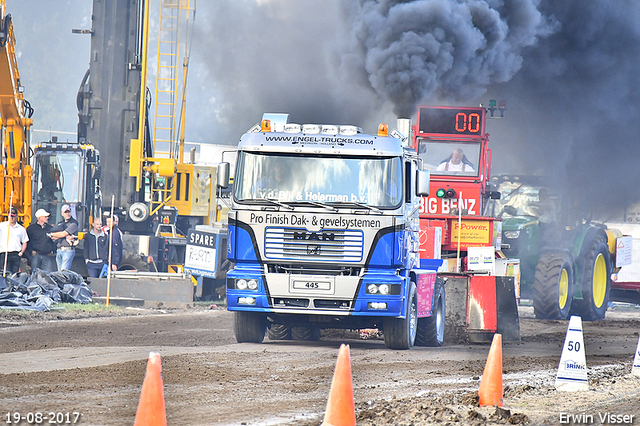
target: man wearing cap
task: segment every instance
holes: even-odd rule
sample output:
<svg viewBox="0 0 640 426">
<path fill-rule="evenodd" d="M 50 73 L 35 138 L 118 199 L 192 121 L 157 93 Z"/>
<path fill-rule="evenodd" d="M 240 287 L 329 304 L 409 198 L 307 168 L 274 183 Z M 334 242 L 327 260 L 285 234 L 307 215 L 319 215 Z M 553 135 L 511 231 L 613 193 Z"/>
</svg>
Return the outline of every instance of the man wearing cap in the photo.
<svg viewBox="0 0 640 426">
<path fill-rule="evenodd" d="M 48 222 L 50 213 L 43 209 L 40 209 L 35 212 L 36 222 L 33 223 L 26 229 L 29 239 L 26 253 L 30 256 L 31 266 L 32 270 L 38 268 L 48 272 L 53 271 L 53 263 L 50 254 L 56 249 L 56 245 L 48 235 L 51 231 L 52 227 Z"/>
<path fill-rule="evenodd" d="M 27 247 L 27 243 L 29 239 L 25 228 L 17 222 L 17 210 L 11 206 L 9 213 L 9 220 L 4 222 L 0 223 L 0 260 L 2 263 L 0 266 L 3 270 L 3 275 L 9 273 L 13 274 L 19 272 L 22 257 Z"/>
<path fill-rule="evenodd" d="M 75 255 L 75 243 L 79 226 L 77 220 L 72 217 L 71 212 L 71 207 L 67 204 L 62 206 L 61 212 L 64 219 L 51 229 L 51 238 L 57 243 L 56 262 L 58 271 L 66 270 L 70 270 L 73 259 Z"/>
</svg>

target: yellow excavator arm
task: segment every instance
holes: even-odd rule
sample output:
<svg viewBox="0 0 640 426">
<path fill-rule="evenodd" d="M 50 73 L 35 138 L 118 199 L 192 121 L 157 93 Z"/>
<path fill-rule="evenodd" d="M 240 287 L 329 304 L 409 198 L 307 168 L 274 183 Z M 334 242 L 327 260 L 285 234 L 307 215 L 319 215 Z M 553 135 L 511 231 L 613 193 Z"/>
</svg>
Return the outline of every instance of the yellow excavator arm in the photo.
<svg viewBox="0 0 640 426">
<path fill-rule="evenodd" d="M 6 0 L 0 0 L 0 77 L 0 121 L 2 144 L 2 164 L 0 164 L 0 194 L 2 198 L 0 206 L 0 220 L 6 220 L 7 214 L 11 206 L 16 207 L 20 219 L 26 227 L 31 223 L 31 185 L 32 169 L 29 163 L 29 131 L 32 124 L 31 116 L 33 111 L 28 102 L 24 99 L 15 51 L 15 39 L 11 17 L 6 11 Z"/>
</svg>

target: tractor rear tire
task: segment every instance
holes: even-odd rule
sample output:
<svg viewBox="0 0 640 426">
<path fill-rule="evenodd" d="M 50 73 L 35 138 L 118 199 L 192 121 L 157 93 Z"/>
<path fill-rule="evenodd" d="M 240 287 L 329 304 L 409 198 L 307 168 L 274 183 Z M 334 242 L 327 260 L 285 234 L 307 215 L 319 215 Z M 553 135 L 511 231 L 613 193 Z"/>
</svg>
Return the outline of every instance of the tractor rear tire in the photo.
<svg viewBox="0 0 640 426">
<path fill-rule="evenodd" d="M 291 340 L 291 329 L 288 325 L 280 324 L 273 323 L 267 330 L 267 335 L 270 340 Z"/>
<path fill-rule="evenodd" d="M 295 327 L 291 327 L 291 336 L 292 340 L 301 340 L 314 341 L 318 341 L 320 336 L 320 327 L 300 326 Z"/>
<path fill-rule="evenodd" d="M 248 342 L 251 343 L 261 343 L 264 338 L 266 327 L 266 322 L 263 314 L 253 312 L 249 312 L 235 311 L 233 317 L 234 321 L 233 326 L 236 339 L 238 343 Z"/>
<path fill-rule="evenodd" d="M 433 295 L 433 308 L 431 317 L 418 318 L 417 330 L 415 346 L 425 346 L 438 347 L 442 346 L 444 340 L 445 318 L 445 294 L 444 283 L 441 278 L 436 278 Z"/>
<path fill-rule="evenodd" d="M 610 280 L 611 262 L 607 244 L 601 240 L 594 240 L 585 257 L 584 277 L 582 283 L 582 300 L 575 300 L 572 312 L 579 316 L 585 321 L 595 321 L 604 319 L 608 305 L 610 289 Z"/>
<path fill-rule="evenodd" d="M 389 349 L 397 349 L 402 350 L 411 349 L 414 345 L 417 332 L 417 296 L 415 283 L 410 282 L 406 303 L 406 309 L 404 318 L 385 317 L 383 321 L 383 328 L 385 347 Z"/>
<path fill-rule="evenodd" d="M 541 255 L 535 270 L 533 293 L 533 303 L 535 316 L 539 319 L 544 319 L 563 320 L 568 317 L 571 307 L 573 295 L 573 275 L 572 260 L 569 254 L 560 252 L 553 252 L 551 253 L 545 253 Z"/>
</svg>

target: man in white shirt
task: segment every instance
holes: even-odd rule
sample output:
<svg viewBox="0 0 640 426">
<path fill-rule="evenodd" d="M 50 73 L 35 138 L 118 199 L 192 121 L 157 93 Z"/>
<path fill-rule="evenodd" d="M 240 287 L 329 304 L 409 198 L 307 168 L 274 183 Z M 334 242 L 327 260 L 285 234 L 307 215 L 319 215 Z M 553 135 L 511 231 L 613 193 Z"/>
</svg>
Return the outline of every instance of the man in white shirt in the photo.
<svg viewBox="0 0 640 426">
<path fill-rule="evenodd" d="M 447 159 L 440 163 L 436 169 L 437 171 L 458 172 L 475 172 L 475 171 L 470 162 L 466 158 L 462 149 L 456 148 L 453 152 L 449 159 Z"/>
<path fill-rule="evenodd" d="M 0 223 L 0 262 L 2 262 L 0 265 L 3 269 L 3 276 L 7 276 L 7 273 L 12 274 L 19 272 L 22 257 L 27 248 L 27 243 L 29 239 L 25 228 L 17 222 L 18 217 L 17 210 L 11 206 L 9 213 L 9 220 L 4 222 Z"/>
</svg>

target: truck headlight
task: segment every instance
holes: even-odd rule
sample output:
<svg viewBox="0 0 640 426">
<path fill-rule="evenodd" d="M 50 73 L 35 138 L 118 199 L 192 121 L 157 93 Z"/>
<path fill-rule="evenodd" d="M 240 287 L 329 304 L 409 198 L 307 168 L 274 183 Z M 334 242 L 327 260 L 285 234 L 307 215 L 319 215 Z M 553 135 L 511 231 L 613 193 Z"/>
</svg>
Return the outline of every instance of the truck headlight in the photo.
<svg viewBox="0 0 640 426">
<path fill-rule="evenodd" d="M 372 283 L 367 285 L 366 293 L 369 294 L 392 295 L 400 295 L 401 286 L 397 284 L 376 284 Z"/>
<path fill-rule="evenodd" d="M 247 282 L 247 288 L 250 290 L 257 290 L 258 288 L 258 281 L 254 279 L 252 279 Z"/>
<path fill-rule="evenodd" d="M 247 289 L 248 285 L 247 281 L 243 279 L 240 279 L 236 281 L 236 288 L 240 290 L 244 290 Z"/>
<path fill-rule="evenodd" d="M 508 239 L 516 239 L 518 238 L 520 234 L 520 230 L 517 230 L 513 231 L 504 231 L 504 237 Z"/>
</svg>

